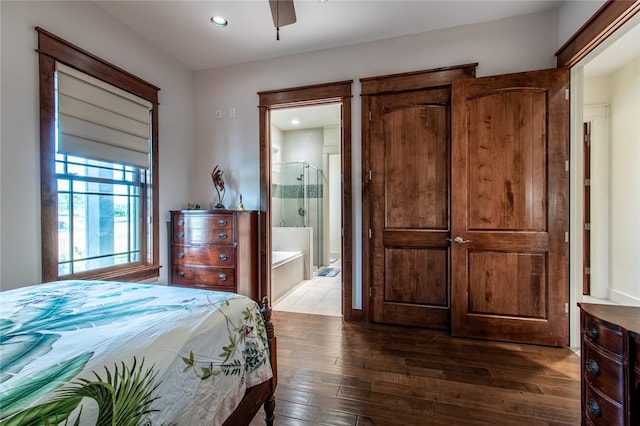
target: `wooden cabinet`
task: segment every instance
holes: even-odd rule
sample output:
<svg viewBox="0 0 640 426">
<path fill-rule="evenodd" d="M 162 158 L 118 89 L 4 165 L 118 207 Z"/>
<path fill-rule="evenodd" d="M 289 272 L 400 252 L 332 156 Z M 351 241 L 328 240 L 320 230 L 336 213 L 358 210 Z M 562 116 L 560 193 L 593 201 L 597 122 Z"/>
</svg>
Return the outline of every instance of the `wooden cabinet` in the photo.
<svg viewBox="0 0 640 426">
<path fill-rule="evenodd" d="M 171 285 L 235 292 L 249 296 L 255 300 L 259 299 L 258 250 L 258 211 L 243 211 L 221 210 L 212 211 L 196 210 L 171 211 Z"/>
<path fill-rule="evenodd" d="M 640 371 L 639 339 L 640 329 L 640 307 L 578 303 L 581 310 L 581 377 L 582 421 L 582 425 L 635 426 L 640 425 L 640 391 L 638 387 Z"/>
</svg>

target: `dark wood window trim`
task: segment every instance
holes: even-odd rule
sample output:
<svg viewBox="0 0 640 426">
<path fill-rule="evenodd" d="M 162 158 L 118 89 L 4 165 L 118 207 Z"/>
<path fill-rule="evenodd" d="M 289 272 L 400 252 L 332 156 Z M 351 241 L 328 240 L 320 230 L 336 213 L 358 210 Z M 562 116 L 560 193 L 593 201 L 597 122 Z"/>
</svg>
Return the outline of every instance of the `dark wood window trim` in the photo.
<svg viewBox="0 0 640 426">
<path fill-rule="evenodd" d="M 343 233 L 342 256 L 342 296 L 343 316 L 345 320 L 362 320 L 362 309 L 353 309 L 352 258 L 353 245 L 352 238 L 352 177 L 351 120 L 352 80 L 338 82 L 259 92 L 260 160 L 260 210 L 265 213 L 261 217 L 261 236 L 260 240 L 261 262 L 261 296 L 268 295 L 270 290 L 271 252 L 271 161 L 270 110 L 298 106 L 313 105 L 340 102 L 342 107 L 341 166 L 343 175 L 342 188 L 342 225 Z"/>
<path fill-rule="evenodd" d="M 571 67 L 577 63 L 608 37 L 637 14 L 640 10 L 640 0 L 628 1 L 630 0 L 609 0 L 556 52 L 557 63 L 557 67 Z"/>
<path fill-rule="evenodd" d="M 36 26 L 38 38 L 40 97 L 40 155 L 41 177 L 41 219 L 42 241 L 42 282 L 58 280 L 58 232 L 57 193 L 55 167 L 55 100 L 54 77 L 56 61 L 65 64 L 145 99 L 153 104 L 152 117 L 152 150 L 151 177 L 152 221 L 147 232 L 152 234 L 152 246 L 148 248 L 147 238 L 143 239 L 143 255 L 140 263 L 123 267 L 116 267 L 64 277 L 68 278 L 97 279 L 133 281 L 159 277 L 159 266 L 158 161 L 158 96 L 159 88 L 125 71 Z"/>
</svg>

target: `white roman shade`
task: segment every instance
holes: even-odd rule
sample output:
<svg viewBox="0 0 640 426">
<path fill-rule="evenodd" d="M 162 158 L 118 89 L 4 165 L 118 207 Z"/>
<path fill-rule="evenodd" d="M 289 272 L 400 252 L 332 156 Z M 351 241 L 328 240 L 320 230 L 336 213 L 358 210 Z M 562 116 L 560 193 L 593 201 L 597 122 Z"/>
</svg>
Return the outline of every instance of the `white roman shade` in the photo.
<svg viewBox="0 0 640 426">
<path fill-rule="evenodd" d="M 57 77 L 58 121 L 58 153 L 94 159 L 102 161 L 132 165 L 143 168 L 149 168 L 149 163 L 152 103 L 148 101 L 86 74 L 60 63 L 56 63 Z"/>
</svg>

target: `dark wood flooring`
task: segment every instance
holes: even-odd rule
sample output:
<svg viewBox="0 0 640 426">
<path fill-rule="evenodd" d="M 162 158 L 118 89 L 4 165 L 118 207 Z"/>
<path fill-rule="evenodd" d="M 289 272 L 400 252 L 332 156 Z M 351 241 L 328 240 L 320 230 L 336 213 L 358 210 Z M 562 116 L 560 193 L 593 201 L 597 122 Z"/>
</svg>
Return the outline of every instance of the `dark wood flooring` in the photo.
<svg viewBox="0 0 640 426">
<path fill-rule="evenodd" d="M 580 358 L 569 349 L 455 338 L 441 331 L 363 323 L 344 322 L 342 318 L 275 311 L 273 315 L 278 345 L 278 385 L 276 393 L 276 425 L 465 425 L 580 425 Z M 261 411 L 250 426 L 263 424 Z"/>
</svg>

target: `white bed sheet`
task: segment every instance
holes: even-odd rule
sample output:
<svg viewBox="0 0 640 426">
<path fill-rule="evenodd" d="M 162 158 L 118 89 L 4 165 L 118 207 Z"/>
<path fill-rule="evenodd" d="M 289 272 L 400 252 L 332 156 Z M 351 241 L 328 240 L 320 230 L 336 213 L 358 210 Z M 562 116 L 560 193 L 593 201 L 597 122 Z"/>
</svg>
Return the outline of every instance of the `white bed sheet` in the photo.
<svg viewBox="0 0 640 426">
<path fill-rule="evenodd" d="M 0 424 L 27 424 L 35 418 L 55 424 L 93 425 L 116 419 L 118 425 L 214 425 L 221 424 L 236 407 L 247 389 L 272 377 L 265 327 L 257 305 L 253 300 L 237 294 L 149 284 L 96 281 L 60 281 L 1 292 L 0 327 Z"/>
</svg>

